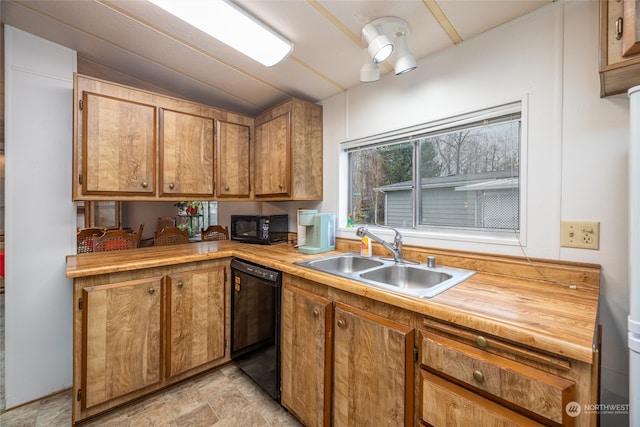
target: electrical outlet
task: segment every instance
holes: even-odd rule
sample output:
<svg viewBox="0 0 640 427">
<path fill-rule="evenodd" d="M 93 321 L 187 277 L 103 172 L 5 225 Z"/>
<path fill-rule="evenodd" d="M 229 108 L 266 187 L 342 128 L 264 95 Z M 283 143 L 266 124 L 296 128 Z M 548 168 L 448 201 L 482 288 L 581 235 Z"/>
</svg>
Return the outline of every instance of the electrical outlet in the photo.
<svg viewBox="0 0 640 427">
<path fill-rule="evenodd" d="M 599 222 L 591 221 L 561 221 L 561 232 L 560 245 L 563 247 L 590 249 L 599 250 L 599 237 L 600 233 L 599 226 Z"/>
</svg>

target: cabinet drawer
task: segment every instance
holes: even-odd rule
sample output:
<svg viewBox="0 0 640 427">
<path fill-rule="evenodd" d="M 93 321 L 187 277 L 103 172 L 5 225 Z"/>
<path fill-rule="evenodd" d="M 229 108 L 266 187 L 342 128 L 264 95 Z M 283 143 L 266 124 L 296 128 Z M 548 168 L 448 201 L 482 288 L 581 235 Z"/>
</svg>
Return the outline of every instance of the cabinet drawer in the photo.
<svg viewBox="0 0 640 427">
<path fill-rule="evenodd" d="M 517 362 L 426 331 L 421 331 L 422 337 L 420 361 L 424 367 L 477 390 L 481 390 L 503 402 L 522 408 L 535 416 L 540 417 L 558 424 L 570 425 L 573 420 L 569 418 L 564 409 L 569 402 L 575 399 L 575 382 Z"/>
<path fill-rule="evenodd" d="M 531 348 L 527 348 L 509 341 L 471 329 L 462 328 L 456 325 L 449 324 L 425 318 L 423 322 L 424 329 L 437 335 L 447 337 L 459 342 L 464 343 L 478 349 L 514 360 L 527 365 L 535 367 L 546 367 L 551 369 L 557 373 L 563 372 L 567 372 L 571 370 L 571 364 L 569 360 L 550 354 L 537 351 Z"/>
<path fill-rule="evenodd" d="M 544 425 L 536 422 L 472 392 L 434 375 L 422 370 L 421 374 L 422 378 L 421 387 L 422 392 L 420 414 L 423 421 L 434 427 L 467 426 L 475 425 L 480 426 L 490 426 L 519 427 L 540 426 Z"/>
</svg>

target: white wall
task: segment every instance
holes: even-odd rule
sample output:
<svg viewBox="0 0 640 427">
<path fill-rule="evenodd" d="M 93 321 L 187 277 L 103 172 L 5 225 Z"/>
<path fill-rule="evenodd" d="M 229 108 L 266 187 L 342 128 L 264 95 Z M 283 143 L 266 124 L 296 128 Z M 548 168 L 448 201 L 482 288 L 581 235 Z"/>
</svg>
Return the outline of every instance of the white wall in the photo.
<svg viewBox="0 0 640 427">
<path fill-rule="evenodd" d="M 514 239 L 502 241 L 465 241 L 412 232 L 406 233 L 405 243 L 493 253 L 597 263 L 602 265 L 600 316 L 604 329 L 602 364 L 602 402 L 628 403 L 628 355 L 626 341 L 626 317 L 628 313 L 627 205 L 628 101 L 624 95 L 600 99 L 598 73 L 598 1 L 566 1 L 551 4 L 534 13 L 490 31 L 419 62 L 418 70 L 399 76 L 386 74 L 379 82 L 363 84 L 324 101 L 324 140 L 325 170 L 333 170 L 339 163 L 341 174 L 324 174 L 325 198 L 322 211 L 342 213 L 341 226 L 346 212 L 345 164 L 340 162 L 339 143 L 346 141 L 427 122 L 516 100 L 524 100 L 524 149 L 526 158 L 521 175 L 525 197 L 522 213 L 525 222 L 520 247 Z M 559 248 L 559 228 L 560 220 L 599 220 L 601 224 L 601 241 L 599 251 Z M 604 426 L 628 425 L 625 416 L 603 416 Z M 352 231 L 341 229 L 338 236 L 355 237 Z"/>
<path fill-rule="evenodd" d="M 5 227 L 6 273 L 5 282 L 5 385 L 6 407 L 10 408 L 69 387 L 72 379 L 72 281 L 66 278 L 65 255 L 75 253 L 75 207 L 71 200 L 72 124 L 73 73 L 76 69 L 76 55 L 73 51 L 5 25 L 5 140 L 6 172 L 5 203 L 6 208 Z"/>
</svg>

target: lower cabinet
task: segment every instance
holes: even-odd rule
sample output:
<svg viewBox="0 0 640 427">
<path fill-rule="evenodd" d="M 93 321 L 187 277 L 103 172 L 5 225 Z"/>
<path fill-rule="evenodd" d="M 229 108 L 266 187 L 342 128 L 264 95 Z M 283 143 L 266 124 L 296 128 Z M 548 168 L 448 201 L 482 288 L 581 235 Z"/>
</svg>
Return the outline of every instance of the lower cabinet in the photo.
<svg viewBox="0 0 640 427">
<path fill-rule="evenodd" d="M 162 276 L 89 287 L 82 289 L 84 318 L 82 333 L 82 347 L 86 349 L 81 368 L 82 384 L 81 400 L 82 408 L 90 408 L 127 394 L 159 383 L 161 379 L 160 359 L 161 353 L 161 312 Z"/>
<path fill-rule="evenodd" d="M 225 352 L 224 332 L 225 326 L 225 271 L 223 266 L 209 269 L 173 274 L 167 276 L 167 376 L 172 376 L 189 370 L 224 356 Z"/>
<path fill-rule="evenodd" d="M 331 422 L 331 364 L 333 313 L 332 302 L 328 299 L 292 286 L 284 286 L 282 294 L 282 385 L 281 403 L 300 419 L 306 427 L 329 426 Z"/>
<path fill-rule="evenodd" d="M 423 420 L 429 420 L 429 425 L 436 426 L 489 426 L 518 427 L 541 426 L 545 425 L 536 422 L 466 389 L 458 386 L 453 383 L 435 375 L 422 370 L 421 375 L 421 416 Z"/>
<path fill-rule="evenodd" d="M 569 410 L 572 406 L 590 403 L 594 387 L 592 366 L 535 350 L 494 336 L 490 336 L 442 322 L 426 319 L 419 333 L 421 374 L 420 395 L 420 416 L 423 422 L 434 427 L 481 425 L 524 426 L 552 425 L 557 426 L 584 426 L 597 425 L 593 415 L 575 413 Z"/>
<path fill-rule="evenodd" d="M 362 426 L 367 425 L 408 426 L 412 424 L 413 412 L 413 367 L 414 329 L 379 316 L 342 303 L 335 303 L 334 367 L 333 378 L 333 426 Z"/>
<path fill-rule="evenodd" d="M 227 339 L 230 295 L 226 280 L 227 262 L 215 260 L 195 265 L 186 264 L 86 277 L 74 279 L 74 297 L 76 301 L 74 316 L 73 423 L 78 422 L 230 360 Z"/>
<path fill-rule="evenodd" d="M 325 297 L 291 285 L 285 282 L 283 290 L 282 321 L 282 404 L 300 419 L 305 426 L 347 426 L 370 425 L 404 426 L 413 424 L 414 368 L 413 354 L 414 344 L 414 328 L 339 301 L 339 296 L 333 295 Z"/>
<path fill-rule="evenodd" d="M 389 305 L 285 273 L 283 283 L 282 326 L 282 404 L 307 427 L 363 425 L 453 427 L 482 426 L 597 426 L 597 415 L 589 411 L 574 411 L 575 407 L 597 403 L 599 352 L 595 349 L 591 363 L 545 352 L 536 348 Z"/>
</svg>

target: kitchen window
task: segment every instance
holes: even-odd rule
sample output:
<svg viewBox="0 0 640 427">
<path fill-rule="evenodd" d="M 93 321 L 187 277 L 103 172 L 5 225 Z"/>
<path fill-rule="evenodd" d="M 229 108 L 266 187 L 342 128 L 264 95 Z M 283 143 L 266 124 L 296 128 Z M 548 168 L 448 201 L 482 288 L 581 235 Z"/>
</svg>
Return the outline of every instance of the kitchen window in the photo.
<svg viewBox="0 0 640 427">
<path fill-rule="evenodd" d="M 435 231 L 449 229 L 486 233 L 514 233 L 520 230 L 520 194 L 521 103 L 519 102 L 371 138 L 343 143 L 343 149 L 347 153 L 350 179 L 348 212 L 355 224 L 373 224 Z"/>
</svg>

